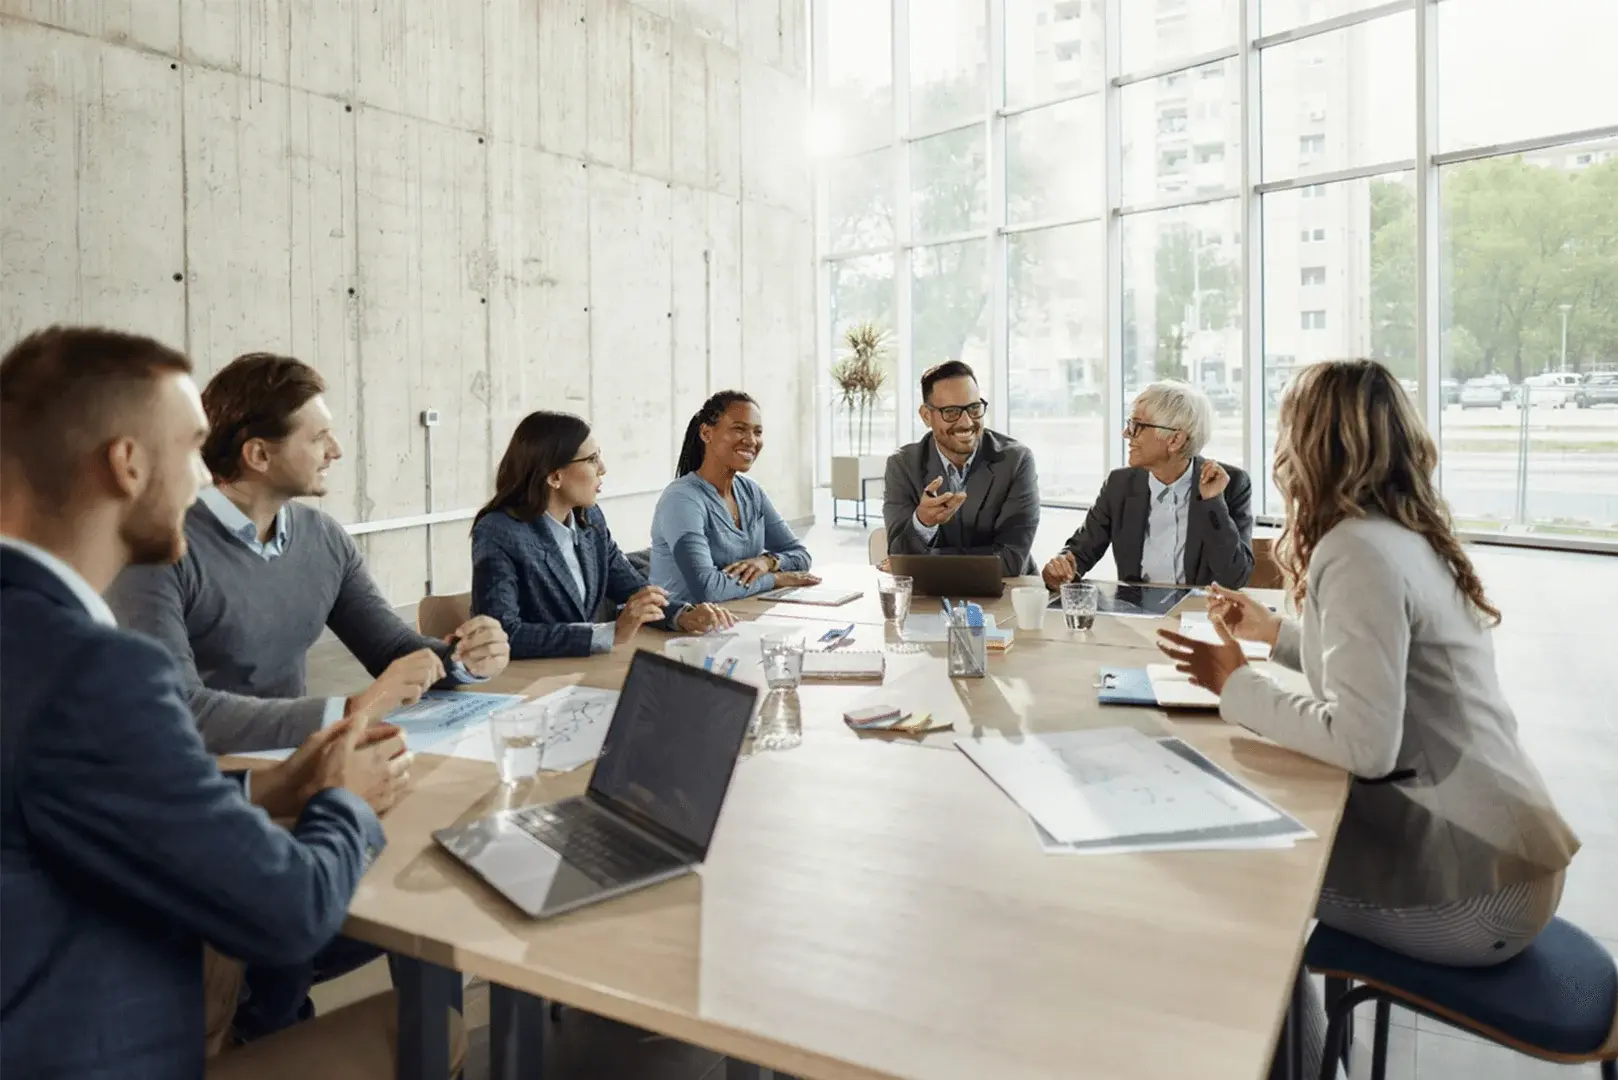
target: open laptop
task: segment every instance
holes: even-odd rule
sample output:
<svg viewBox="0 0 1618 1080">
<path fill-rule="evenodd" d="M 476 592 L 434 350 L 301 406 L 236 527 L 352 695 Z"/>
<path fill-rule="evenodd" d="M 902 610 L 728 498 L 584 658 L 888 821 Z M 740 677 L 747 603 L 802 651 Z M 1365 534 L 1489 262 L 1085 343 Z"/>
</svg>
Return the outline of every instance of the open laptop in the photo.
<svg viewBox="0 0 1618 1080">
<path fill-rule="evenodd" d="M 434 832 L 434 839 L 530 916 L 548 917 L 689 873 L 705 858 L 757 698 L 757 688 L 641 650 L 634 657 L 585 795 L 506 812 Z"/>
<path fill-rule="evenodd" d="M 912 577 L 914 593 L 940 597 L 1001 597 L 1005 590 L 1003 563 L 996 555 L 938 555 L 893 555 L 889 557 L 889 570 L 893 575 Z"/>
</svg>

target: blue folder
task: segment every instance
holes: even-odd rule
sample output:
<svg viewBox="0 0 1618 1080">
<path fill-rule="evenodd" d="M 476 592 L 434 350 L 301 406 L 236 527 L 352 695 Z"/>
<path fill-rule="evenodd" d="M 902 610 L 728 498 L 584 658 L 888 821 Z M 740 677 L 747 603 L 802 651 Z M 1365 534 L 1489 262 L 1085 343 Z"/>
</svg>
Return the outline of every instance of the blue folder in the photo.
<svg viewBox="0 0 1618 1080">
<path fill-rule="evenodd" d="M 1107 705 L 1146 706 L 1157 707 L 1157 700 L 1145 668 L 1125 668 L 1103 667 L 1097 692 L 1099 704 Z"/>
</svg>

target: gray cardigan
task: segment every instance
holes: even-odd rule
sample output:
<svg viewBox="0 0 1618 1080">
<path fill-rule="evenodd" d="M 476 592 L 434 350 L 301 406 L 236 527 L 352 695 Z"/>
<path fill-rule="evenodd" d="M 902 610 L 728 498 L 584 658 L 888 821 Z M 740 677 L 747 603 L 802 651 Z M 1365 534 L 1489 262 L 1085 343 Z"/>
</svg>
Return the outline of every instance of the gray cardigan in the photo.
<svg viewBox="0 0 1618 1080">
<path fill-rule="evenodd" d="M 1221 697 L 1221 716 L 1284 745 L 1355 775 L 1327 872 L 1328 890 L 1385 908 L 1426 906 L 1465 900 L 1556 873 L 1567 866 L 1580 844 L 1555 809 L 1539 774 L 1518 742 L 1516 720 L 1498 685 L 1490 634 L 1456 584 L 1448 567 L 1421 535 L 1379 514 L 1341 522 L 1324 536 L 1309 561 L 1307 598 L 1300 620 L 1284 622 L 1273 658 L 1307 676 L 1310 694 L 1289 694 L 1248 666 L 1231 675 Z"/>
</svg>

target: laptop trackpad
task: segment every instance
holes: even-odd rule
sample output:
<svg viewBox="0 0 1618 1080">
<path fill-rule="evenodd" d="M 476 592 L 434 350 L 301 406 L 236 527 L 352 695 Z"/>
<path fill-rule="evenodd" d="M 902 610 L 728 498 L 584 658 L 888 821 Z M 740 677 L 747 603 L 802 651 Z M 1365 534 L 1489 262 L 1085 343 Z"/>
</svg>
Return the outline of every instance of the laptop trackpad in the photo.
<svg viewBox="0 0 1618 1080">
<path fill-rule="evenodd" d="M 523 909 L 533 914 L 554 910 L 601 893 L 601 887 L 580 871 L 563 861 L 560 855 L 544 844 L 526 834 L 518 833 L 486 848 L 474 861 L 475 868 Z"/>
</svg>

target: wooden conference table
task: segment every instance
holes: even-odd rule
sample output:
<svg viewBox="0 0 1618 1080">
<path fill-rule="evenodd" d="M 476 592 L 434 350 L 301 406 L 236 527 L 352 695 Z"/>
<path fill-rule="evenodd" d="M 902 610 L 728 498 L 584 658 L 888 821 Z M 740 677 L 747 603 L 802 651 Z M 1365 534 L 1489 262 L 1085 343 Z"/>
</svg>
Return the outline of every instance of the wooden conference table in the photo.
<svg viewBox="0 0 1618 1080">
<path fill-rule="evenodd" d="M 385 819 L 390 844 L 360 884 L 345 932 L 421 962 L 401 985 L 401 1077 L 443 1076 L 441 1015 L 465 972 L 491 982 L 491 1075 L 536 1077 L 545 998 L 727 1054 L 738 1077 L 760 1065 L 805 1078 L 1219 1078 L 1258 1080 L 1269 1065 L 1348 786 L 1345 775 L 1212 719 L 1175 720 L 1155 711 L 1099 708 L 1094 689 L 1099 666 L 1151 662 L 1149 622 L 1082 635 L 1056 629 L 1021 636 L 981 680 L 948 680 L 941 646 L 907 648 L 892 629 L 862 622 L 857 639 L 882 634 L 891 655 L 885 686 L 804 686 L 799 693 L 803 743 L 787 752 L 748 753 L 740 762 L 703 872 L 548 921 L 530 921 L 433 844 L 431 831 L 499 809 L 582 792 L 588 768 L 503 790 L 489 764 L 421 754 L 415 790 Z M 1320 837 L 1289 849 L 1046 857 L 1025 814 L 951 744 L 956 735 L 1000 736 L 1126 723 L 1162 724 L 1300 819 Z M 842 709 L 877 692 L 952 719 L 955 730 L 920 742 L 855 735 L 841 722 Z M 513 662 L 494 689 L 542 694 L 573 682 L 617 688 L 633 653 L 628 647 L 584 661 Z M 857 620 L 847 608 L 746 612 L 794 619 L 808 631 Z M 847 573 L 874 593 L 873 571 Z M 661 635 L 647 633 L 640 646 L 660 649 Z"/>
</svg>

